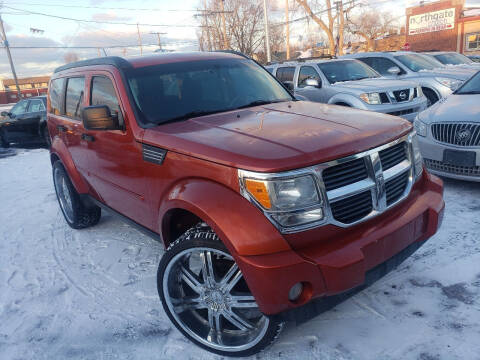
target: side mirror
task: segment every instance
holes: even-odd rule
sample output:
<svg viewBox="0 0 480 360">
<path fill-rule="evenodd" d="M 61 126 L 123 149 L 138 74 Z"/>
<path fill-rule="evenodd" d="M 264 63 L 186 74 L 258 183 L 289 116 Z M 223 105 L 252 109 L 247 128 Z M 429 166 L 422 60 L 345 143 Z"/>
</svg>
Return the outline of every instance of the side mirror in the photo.
<svg viewBox="0 0 480 360">
<path fill-rule="evenodd" d="M 284 81 L 283 84 L 289 91 L 293 92 L 294 90 L 294 85 L 292 81 Z"/>
<path fill-rule="evenodd" d="M 321 88 L 321 86 L 318 80 L 316 79 L 310 78 L 305 80 L 305 85 L 317 88 Z"/>
<path fill-rule="evenodd" d="M 393 75 L 398 75 L 401 71 L 399 67 L 395 66 L 391 67 L 386 71 L 390 74 Z"/>
<path fill-rule="evenodd" d="M 88 130 L 119 130 L 120 128 L 118 121 L 118 116 L 112 116 L 111 112 L 108 106 L 104 105 L 100 105 L 96 106 L 90 106 L 83 109 L 82 115 L 84 128 Z"/>
</svg>

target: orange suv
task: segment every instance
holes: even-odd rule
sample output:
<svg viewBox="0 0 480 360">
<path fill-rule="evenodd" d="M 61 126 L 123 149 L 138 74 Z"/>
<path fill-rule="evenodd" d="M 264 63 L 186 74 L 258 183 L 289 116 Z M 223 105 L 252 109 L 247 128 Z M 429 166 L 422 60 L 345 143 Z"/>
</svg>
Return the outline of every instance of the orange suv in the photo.
<svg viewBox="0 0 480 360">
<path fill-rule="evenodd" d="M 110 211 L 165 245 L 166 250 L 158 269 L 158 291 L 164 309 L 179 331 L 199 346 L 221 355 L 246 356 L 258 352 L 274 340 L 287 320 L 302 321 L 335 304 L 391 270 L 436 232 L 441 222 L 444 207 L 442 182 L 423 168 L 415 132 L 410 123 L 399 118 L 360 110 L 296 100 L 274 77 L 251 59 L 233 53 L 174 53 L 131 59 L 108 57 L 78 62 L 57 68 L 51 80 L 48 101 L 48 128 L 52 138 L 51 159 L 55 189 L 64 218 L 72 228 L 79 229 L 98 224 L 102 209 Z"/>
</svg>

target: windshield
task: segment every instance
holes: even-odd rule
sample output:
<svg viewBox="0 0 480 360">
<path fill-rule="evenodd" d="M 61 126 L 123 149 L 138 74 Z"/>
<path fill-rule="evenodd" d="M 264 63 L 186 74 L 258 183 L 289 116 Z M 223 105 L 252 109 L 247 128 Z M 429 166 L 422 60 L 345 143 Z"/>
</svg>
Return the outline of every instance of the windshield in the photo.
<svg viewBox="0 0 480 360">
<path fill-rule="evenodd" d="M 398 55 L 394 57 L 412 71 L 417 72 L 423 70 L 432 70 L 438 67 L 428 60 L 421 56 L 416 54 L 407 54 L 403 55 Z"/>
<path fill-rule="evenodd" d="M 468 80 L 465 84 L 456 91 L 455 94 L 459 95 L 472 94 L 480 94 L 480 72 L 477 72 L 473 77 Z"/>
<path fill-rule="evenodd" d="M 334 61 L 330 62 L 318 63 L 319 67 L 327 78 L 331 85 L 332 84 L 339 82 L 359 80 L 369 78 L 377 78 L 381 76 L 375 71 L 367 65 L 362 62 L 355 60 L 349 60 L 347 61 Z"/>
<path fill-rule="evenodd" d="M 289 92 L 284 88 L 266 71 L 251 60 L 232 58 L 186 62 L 170 63 L 139 68 L 130 70 L 127 74 L 128 82 L 137 106 L 143 116 L 145 121 L 157 124 L 241 108 L 250 106 L 276 102 L 294 100 Z"/>
<path fill-rule="evenodd" d="M 447 54 L 442 54 L 434 55 L 435 58 L 443 64 L 450 65 L 454 65 L 469 64 L 473 62 L 470 59 L 463 55 L 456 53 L 445 53 Z"/>
<path fill-rule="evenodd" d="M 443 68 L 446 66 L 434 57 L 430 55 L 426 54 L 417 54 L 420 56 L 431 64 L 436 68 Z"/>
</svg>

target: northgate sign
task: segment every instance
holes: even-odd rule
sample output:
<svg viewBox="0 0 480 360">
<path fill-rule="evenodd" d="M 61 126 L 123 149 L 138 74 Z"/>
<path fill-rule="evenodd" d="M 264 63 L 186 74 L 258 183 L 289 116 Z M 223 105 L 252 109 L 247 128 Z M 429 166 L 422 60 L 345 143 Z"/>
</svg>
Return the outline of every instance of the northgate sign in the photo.
<svg viewBox="0 0 480 360">
<path fill-rule="evenodd" d="M 455 8 L 450 8 L 448 9 L 425 13 L 423 14 L 410 16 L 409 21 L 409 27 L 408 34 L 413 35 L 444 30 L 452 30 L 455 25 Z"/>
</svg>

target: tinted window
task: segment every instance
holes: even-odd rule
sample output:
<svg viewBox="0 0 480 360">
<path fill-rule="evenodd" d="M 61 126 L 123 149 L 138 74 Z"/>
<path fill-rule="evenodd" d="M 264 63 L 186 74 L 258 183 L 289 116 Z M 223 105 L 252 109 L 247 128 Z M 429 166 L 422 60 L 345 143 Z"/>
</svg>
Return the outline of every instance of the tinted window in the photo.
<svg viewBox="0 0 480 360">
<path fill-rule="evenodd" d="M 455 94 L 480 94 L 480 72 L 477 72 L 474 76 L 467 81 L 462 87 L 455 92 Z"/>
<path fill-rule="evenodd" d="M 427 60 L 423 57 L 416 54 L 410 54 L 406 55 L 399 55 L 394 57 L 412 71 L 417 72 L 423 70 L 432 70 L 436 68 L 431 62 Z"/>
<path fill-rule="evenodd" d="M 45 108 L 42 100 L 31 100 L 30 102 L 28 111 L 31 112 L 39 112 L 45 110 Z"/>
<path fill-rule="evenodd" d="M 16 104 L 10 111 L 11 113 L 15 115 L 19 115 L 25 113 L 27 109 L 28 101 L 29 100 L 22 100 Z"/>
<path fill-rule="evenodd" d="M 295 71 L 295 67 L 280 67 L 277 69 L 276 76 L 281 82 L 283 82 L 288 81 L 293 82 L 294 75 Z"/>
<path fill-rule="evenodd" d="M 60 79 L 56 79 L 51 81 L 49 90 L 50 104 L 50 112 L 56 115 L 58 115 L 62 114 L 63 93 L 64 79 L 62 78 Z"/>
<path fill-rule="evenodd" d="M 109 78 L 101 76 L 97 76 L 92 78 L 91 99 L 91 105 L 106 105 L 109 107 L 112 114 L 118 116 L 119 124 L 121 126 L 123 126 L 123 118 L 113 84 Z"/>
<path fill-rule="evenodd" d="M 452 65 L 471 64 L 472 62 L 470 59 L 463 55 L 456 53 L 445 53 L 447 54 L 442 54 L 434 55 L 435 58 L 443 64 L 450 65 Z"/>
<path fill-rule="evenodd" d="M 359 80 L 369 78 L 374 78 L 379 77 L 379 74 L 377 73 L 371 68 L 362 62 L 354 60 L 352 61 L 349 60 L 345 61 L 335 61 L 320 63 L 318 65 L 321 70 L 327 78 L 331 84 L 338 82 Z"/>
<path fill-rule="evenodd" d="M 181 62 L 144 67 L 132 69 L 127 72 L 128 82 L 137 106 L 143 116 L 143 120 L 148 122 L 159 123 L 176 120 L 182 120 L 208 113 L 214 113 L 252 106 L 255 104 L 288 101 L 292 100 L 292 96 L 274 79 L 265 72 L 263 68 L 249 60 L 239 59 L 216 59 L 190 62 Z"/>
<path fill-rule="evenodd" d="M 307 86 L 305 84 L 305 80 L 310 79 L 315 79 L 320 83 L 321 81 L 320 77 L 316 70 L 313 67 L 309 66 L 302 66 L 299 73 L 298 82 L 298 86 L 301 87 Z"/>
<path fill-rule="evenodd" d="M 82 78 L 78 77 L 79 78 L 69 78 L 67 81 L 66 95 L 65 106 L 65 115 L 71 118 L 80 120 L 83 107 L 84 90 L 85 80 L 82 76 Z"/>
<path fill-rule="evenodd" d="M 358 60 L 360 60 L 369 66 L 382 75 L 392 75 L 387 70 L 393 67 L 397 67 L 401 70 L 399 74 L 404 74 L 405 72 L 396 64 L 391 60 L 386 58 L 378 57 L 371 57 L 367 58 L 362 58 Z"/>
</svg>

